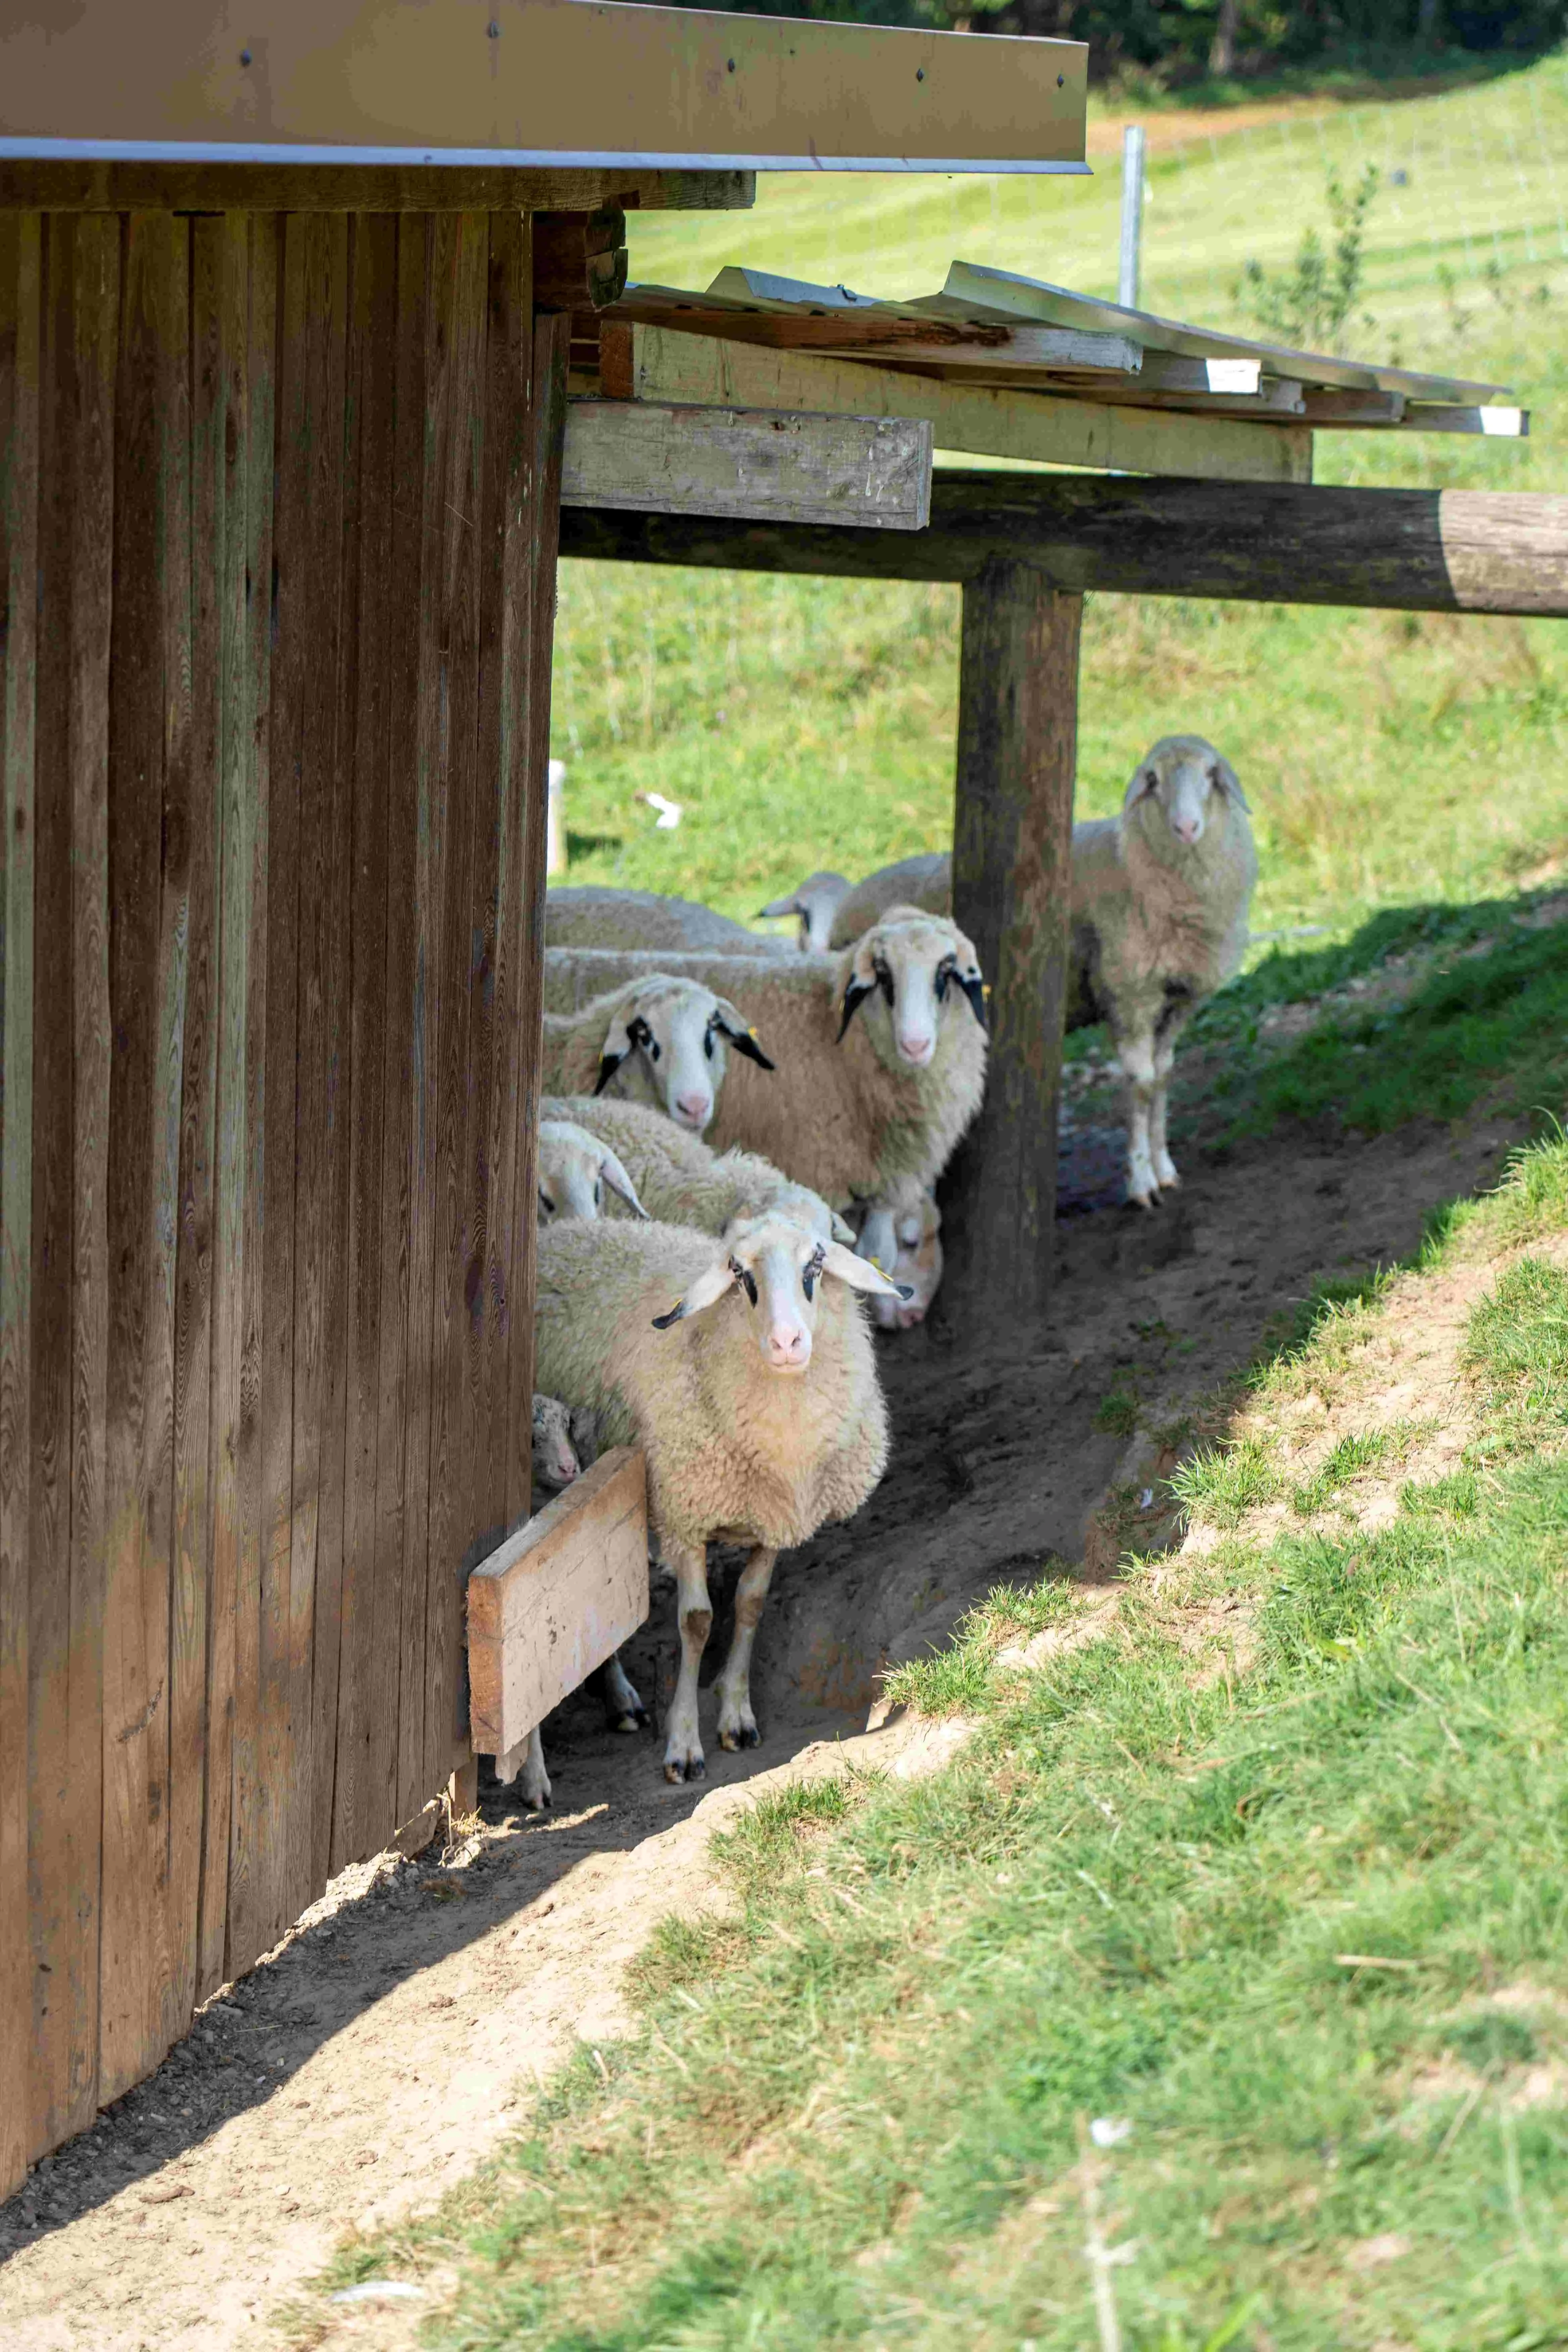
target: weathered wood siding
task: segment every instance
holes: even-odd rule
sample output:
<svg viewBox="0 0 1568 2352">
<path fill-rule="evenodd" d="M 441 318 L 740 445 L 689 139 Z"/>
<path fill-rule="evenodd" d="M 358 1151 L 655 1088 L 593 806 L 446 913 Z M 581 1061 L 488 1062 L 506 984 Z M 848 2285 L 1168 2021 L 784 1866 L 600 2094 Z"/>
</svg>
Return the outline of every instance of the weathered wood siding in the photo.
<svg viewBox="0 0 1568 2352">
<path fill-rule="evenodd" d="M 33 214 L 0 211 L 0 961 L 4 1164 L 0 1192 L 0 2190 L 155 2064 L 215 1986 L 268 1948 L 337 1868 L 380 1847 L 468 1755 L 462 1602 L 466 1573 L 526 1511 L 531 1368 L 531 1100 L 536 1090 L 549 674 L 567 320 L 532 318 L 527 221 L 510 214 Z"/>
</svg>

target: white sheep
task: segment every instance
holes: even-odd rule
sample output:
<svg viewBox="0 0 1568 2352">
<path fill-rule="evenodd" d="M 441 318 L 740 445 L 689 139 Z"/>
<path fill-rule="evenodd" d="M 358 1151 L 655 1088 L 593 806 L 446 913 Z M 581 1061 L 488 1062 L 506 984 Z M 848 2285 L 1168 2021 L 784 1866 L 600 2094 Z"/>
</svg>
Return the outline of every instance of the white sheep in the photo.
<svg viewBox="0 0 1568 2352">
<path fill-rule="evenodd" d="M 782 952 L 785 944 L 775 937 L 759 934 L 699 903 L 647 891 L 601 886 L 578 886 L 547 890 L 545 903 L 545 945 L 685 950 L 767 955 Z"/>
<path fill-rule="evenodd" d="M 941 1283 L 943 1267 L 940 1212 L 929 1190 L 911 1185 L 897 1199 L 874 1203 L 867 1211 L 857 1243 L 858 1251 L 885 1269 L 905 1296 L 898 1301 L 882 1296 L 873 1298 L 871 1310 L 878 1326 L 889 1330 L 910 1328 L 923 1322 Z"/>
<path fill-rule="evenodd" d="M 676 1577 L 682 1660 L 668 1727 L 664 1772 L 672 1782 L 701 1778 L 705 1767 L 698 1717 L 698 1671 L 711 1622 L 705 1549 L 711 1538 L 748 1544 L 751 1552 L 736 1589 L 734 1641 L 717 1684 L 720 1743 L 728 1749 L 755 1745 L 759 1735 L 750 1696 L 751 1651 L 778 1551 L 803 1543 L 826 1521 L 849 1517 L 879 1481 L 888 1455 L 887 1417 L 870 1335 L 853 1293 L 890 1296 L 894 1286 L 876 1267 L 800 1221 L 775 1212 L 735 1224 L 721 1241 L 668 1224 L 559 1223 L 540 1232 L 536 1332 L 539 1376 L 552 1393 L 595 1409 L 605 1443 L 639 1444 L 647 1456 L 650 1520 L 663 1561 Z"/>
<path fill-rule="evenodd" d="M 837 910 L 855 887 L 845 877 L 824 869 L 810 876 L 795 891 L 772 899 L 760 911 L 760 919 L 795 919 L 797 925 L 796 945 L 802 952 L 825 952 L 832 943 L 832 932 Z M 859 927 L 862 930 L 868 928 L 874 915 Z"/>
<path fill-rule="evenodd" d="M 733 1149 L 721 1155 L 646 1104 L 579 1097 L 543 1098 L 540 1108 L 540 1208 L 545 1222 L 559 1213 L 587 1216 L 619 1213 L 613 1194 L 628 1203 L 631 1213 L 719 1235 L 735 1219 L 778 1204 L 805 1214 L 825 1236 L 853 1244 L 855 1231 L 817 1196 L 758 1156 Z"/>
<path fill-rule="evenodd" d="M 952 915 L 951 855 L 947 852 L 916 854 L 881 867 L 843 893 L 833 906 L 826 944 L 834 950 L 848 946 L 895 905 L 910 905 L 927 913 Z"/>
<path fill-rule="evenodd" d="M 679 1125 L 700 1134 L 711 1120 L 727 1066 L 726 1044 L 766 1071 L 775 1067 L 732 1003 L 713 993 L 698 974 L 682 977 L 647 968 L 655 959 L 622 957 L 639 968 L 603 979 L 604 993 L 573 1010 L 546 1011 L 543 1021 L 542 1087 L 555 1095 L 601 1094 L 611 1088 L 618 1097 L 650 1101 Z M 547 966 L 563 956 L 593 956 L 605 950 L 547 950 Z"/>
<path fill-rule="evenodd" d="M 552 1494 L 562 1490 L 591 1465 L 597 1453 L 595 1416 L 584 1407 L 573 1408 L 562 1400 L 537 1391 L 532 1398 L 531 1461 L 533 1485 Z M 502 1786 L 521 1776 L 522 1796 L 529 1809 L 548 1808 L 552 1795 L 540 1727 L 535 1727 L 522 1742 L 495 1759 L 496 1777 Z M 629 1733 L 648 1726 L 649 1715 L 615 1654 L 589 1680 L 597 1683 L 605 1704 L 611 1728 Z"/>
<path fill-rule="evenodd" d="M 1072 957 L 1067 1027 L 1105 1021 L 1110 1024 L 1128 1090 L 1128 1193 L 1145 1209 L 1180 1181 L 1166 1141 L 1166 1095 L 1177 1037 L 1191 1014 L 1238 969 L 1247 944 L 1248 910 L 1258 869 L 1246 799 L 1233 768 L 1205 738 L 1175 735 L 1160 740 L 1138 765 L 1118 818 L 1079 822 L 1072 835 Z M 871 875 L 841 902 L 833 923 L 835 945 L 846 943 L 893 898 L 948 911 L 952 904 L 951 857 L 945 853 L 903 860 Z"/>
<path fill-rule="evenodd" d="M 973 946 L 951 920 L 897 908 L 839 957 L 791 957 L 770 961 L 684 957 L 664 961 L 735 998 L 739 1019 L 760 1027 L 779 1064 L 779 1076 L 763 1080 L 738 1063 L 731 1069 L 715 1115 L 710 1139 L 718 1150 L 733 1143 L 757 1152 L 842 1212 L 857 1202 L 894 1205 L 908 1201 L 910 1186 L 930 1191 L 978 1108 L 984 1089 L 986 1049 L 984 985 Z M 592 950 L 552 951 L 545 956 L 545 1002 L 559 1004 L 621 984 L 630 986 L 646 959 Z"/>
</svg>

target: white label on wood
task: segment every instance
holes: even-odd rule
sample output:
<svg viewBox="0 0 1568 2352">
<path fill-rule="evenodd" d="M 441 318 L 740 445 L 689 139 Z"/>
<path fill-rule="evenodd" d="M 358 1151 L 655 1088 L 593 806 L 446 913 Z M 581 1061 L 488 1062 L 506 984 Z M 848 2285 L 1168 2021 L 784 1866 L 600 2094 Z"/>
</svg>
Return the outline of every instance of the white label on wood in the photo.
<svg viewBox="0 0 1568 2352">
<path fill-rule="evenodd" d="M 646 1462 L 641 1451 L 617 1447 L 604 1457 L 472 1571 L 468 1589 L 471 1741 L 476 1753 L 498 1755 L 514 1747 L 638 1628 L 648 1613 Z"/>
<path fill-rule="evenodd" d="M 677 406 L 620 401 L 574 401 L 568 408 L 562 491 L 566 505 L 900 530 L 923 530 L 929 520 L 933 436 L 929 423 L 876 416 L 773 413 L 707 405 Z"/>
</svg>

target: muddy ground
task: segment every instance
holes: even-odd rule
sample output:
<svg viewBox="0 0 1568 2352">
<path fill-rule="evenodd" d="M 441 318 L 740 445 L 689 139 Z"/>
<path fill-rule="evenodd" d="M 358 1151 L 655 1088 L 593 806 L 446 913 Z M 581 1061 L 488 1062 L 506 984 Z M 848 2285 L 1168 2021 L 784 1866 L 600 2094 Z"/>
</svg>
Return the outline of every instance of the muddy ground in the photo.
<svg viewBox="0 0 1568 2352">
<path fill-rule="evenodd" d="M 1127 1538 L 1160 1535 L 1161 1433 L 1257 1348 L 1316 1274 L 1354 1271 L 1411 1252 L 1429 1208 L 1489 1181 L 1522 1131 L 1517 1122 L 1479 1118 L 1461 1131 L 1412 1130 L 1372 1143 L 1284 1141 L 1206 1160 L 1189 1150 L 1185 1191 L 1154 1217 L 1099 1204 L 1114 1196 L 1120 1136 L 1082 1123 L 1066 1137 L 1059 1286 L 1049 1343 L 1010 1360 L 969 1356 L 930 1329 L 888 1340 L 884 1359 L 896 1437 L 890 1472 L 863 1513 L 783 1562 L 759 1643 L 754 1688 L 764 1745 L 744 1759 L 712 1753 L 707 1790 L 665 1785 L 655 1736 L 610 1737 L 585 1698 L 569 1705 L 546 1730 L 556 1810 L 531 1820 L 492 1788 L 470 1832 L 411 1862 L 386 1856 L 344 1874 L 273 1956 L 215 2000 L 163 2068 L 37 2171 L 0 2212 L 0 2345 L 13 2352 L 176 2352 L 279 2344 L 277 2308 L 352 2227 L 370 2228 L 427 2203 L 492 2148 L 532 2084 L 580 2035 L 591 2044 L 622 2023 L 620 1971 L 658 1915 L 715 1900 L 704 1857 L 709 1832 L 765 1773 L 837 1768 L 847 1755 L 907 1770 L 941 1759 L 942 1741 L 906 1723 L 866 1733 L 880 1666 L 941 1643 L 965 1605 L 997 1581 L 1036 1576 L 1053 1557 L 1090 1580 L 1110 1577 Z M 670 1690 L 677 1648 L 667 1586 L 626 1662 L 647 1695 Z M 389 2342 L 410 2320 L 344 2312 L 336 2342 Z M 728 1636 L 722 1597 L 709 1660 L 717 1668 Z"/>
</svg>

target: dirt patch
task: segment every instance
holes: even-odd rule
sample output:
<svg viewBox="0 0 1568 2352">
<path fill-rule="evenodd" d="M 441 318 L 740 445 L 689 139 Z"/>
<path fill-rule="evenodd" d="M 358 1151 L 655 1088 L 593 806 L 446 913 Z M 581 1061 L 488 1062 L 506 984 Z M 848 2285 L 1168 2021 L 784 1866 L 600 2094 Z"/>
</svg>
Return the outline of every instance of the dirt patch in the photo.
<svg viewBox="0 0 1568 2352">
<path fill-rule="evenodd" d="M 709 1792 L 666 1787 L 654 1739 L 612 1738 L 585 1697 L 564 1708 L 546 1731 L 558 1811 L 533 1822 L 492 1795 L 477 1831 L 447 1857 L 382 1858 L 343 1876 L 271 1958 L 205 2010 L 193 2036 L 83 2137 L 44 2162 L 0 2213 L 0 2341 L 13 2352 L 202 2352 L 278 2344 L 275 2309 L 350 2231 L 423 2208 L 496 2147 L 533 2083 L 572 2045 L 618 2031 L 622 1969 L 658 1915 L 714 1901 L 706 1859 L 709 1832 L 773 1772 L 941 1763 L 963 1727 L 897 1726 L 863 1734 L 883 1666 L 942 1643 L 963 1611 L 994 1584 L 1034 1580 L 1051 1562 L 1081 1576 L 1087 1540 L 1118 1484 L 1133 1488 L 1192 1401 L 1255 1353 L 1268 1326 L 1323 1271 L 1361 1269 L 1412 1251 L 1427 1209 L 1494 1176 L 1521 1128 L 1492 1120 L 1468 1129 L 1310 1149 L 1292 1140 L 1191 1165 L 1186 1191 L 1153 1217 L 1102 1207 L 1063 1218 L 1058 1299 L 1048 1342 L 982 1359 L 930 1326 L 889 1342 L 884 1358 L 896 1439 L 889 1476 L 863 1512 L 783 1562 L 759 1644 L 755 1690 L 765 1745 L 747 1759 L 711 1753 Z M 635 1680 L 662 1703 L 673 1683 L 677 1643 L 663 1596 L 626 1661 Z M 321 2342 L 411 2342 L 408 2309 L 344 2306 Z M 1194 1627 L 1195 1667 L 1221 1670 L 1239 1631 L 1218 1622 Z M 1081 1208 L 1098 1180 L 1093 1154 L 1068 1166 L 1067 1204 Z M 1368 1382 L 1365 1408 L 1408 1376 L 1397 1354 Z M 712 1667 L 723 1658 L 731 1575 L 720 1570 Z M 1110 1391 L 1131 1400 L 1134 1428 L 1099 1426 Z"/>
</svg>

